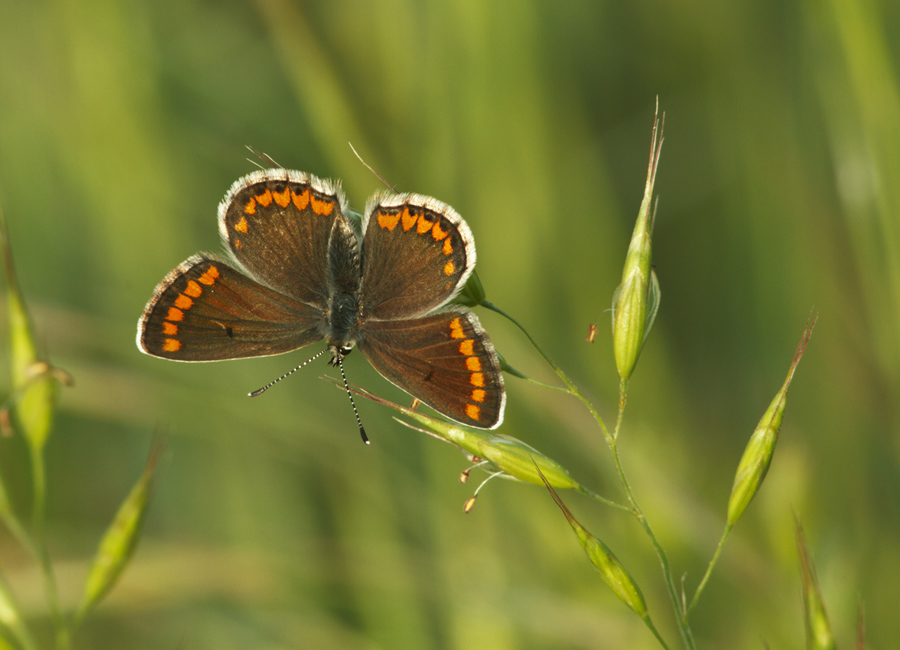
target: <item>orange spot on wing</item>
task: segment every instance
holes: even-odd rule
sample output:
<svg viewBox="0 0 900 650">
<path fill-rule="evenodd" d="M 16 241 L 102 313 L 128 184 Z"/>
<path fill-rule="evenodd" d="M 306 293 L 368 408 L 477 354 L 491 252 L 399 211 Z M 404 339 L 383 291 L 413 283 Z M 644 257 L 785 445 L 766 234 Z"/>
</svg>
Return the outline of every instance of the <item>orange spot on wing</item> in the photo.
<svg viewBox="0 0 900 650">
<path fill-rule="evenodd" d="M 466 404 L 466 415 L 471 419 L 477 421 L 479 420 L 480 412 L 480 407 L 472 404 Z"/>
<path fill-rule="evenodd" d="M 455 318 L 450 322 L 451 338 L 457 339 L 465 337 L 459 318 Z"/>
<path fill-rule="evenodd" d="M 460 343 L 459 348 L 460 353 L 465 356 L 472 356 L 474 353 L 474 339 L 466 339 Z"/>
<path fill-rule="evenodd" d="M 409 231 L 415 224 L 418 219 L 418 215 L 410 213 L 408 207 L 405 207 L 402 213 L 402 226 L 405 231 Z"/>
<path fill-rule="evenodd" d="M 244 233 L 248 232 L 248 223 L 246 219 L 242 216 L 239 221 L 235 224 L 234 229 L 239 232 Z"/>
<path fill-rule="evenodd" d="M 219 270 L 214 266 L 210 266 L 198 279 L 199 282 L 204 284 L 211 287 L 219 276 Z"/>
<path fill-rule="evenodd" d="M 195 280 L 190 280 L 187 286 L 183 293 L 193 298 L 199 297 L 202 293 L 202 288 Z"/>
<path fill-rule="evenodd" d="M 244 212 L 249 215 L 254 215 L 256 211 L 256 204 L 257 206 L 256 199 L 252 198 L 244 205 Z"/>
<path fill-rule="evenodd" d="M 453 248 L 451 238 L 447 237 L 444 242 L 442 249 L 445 255 L 451 255 L 453 252 Z"/>
<path fill-rule="evenodd" d="M 436 222 L 427 220 L 424 215 L 419 218 L 417 226 L 417 232 L 420 234 L 424 234 L 433 228 Z"/>
<path fill-rule="evenodd" d="M 432 236 L 436 241 L 440 241 L 447 237 L 450 231 L 445 231 L 440 229 L 440 221 L 438 220 L 434 225 L 432 232 Z"/>
<path fill-rule="evenodd" d="M 482 389 L 473 389 L 471 396 L 472 400 L 480 403 L 485 401 L 486 391 Z"/>
<path fill-rule="evenodd" d="M 311 202 L 313 210 L 316 214 L 323 215 L 330 215 L 334 207 L 334 202 L 330 200 L 318 198 L 314 194 L 311 198 Z"/>
<path fill-rule="evenodd" d="M 280 207 L 285 208 L 288 206 L 291 201 L 290 190 L 286 187 L 282 193 L 274 192 L 272 193 L 275 201 Z"/>
<path fill-rule="evenodd" d="M 175 300 L 175 306 L 182 310 L 187 310 L 191 308 L 193 304 L 193 300 L 189 297 L 181 293 Z"/>
<path fill-rule="evenodd" d="M 166 321 L 163 321 L 162 331 L 164 335 L 171 336 L 177 335 L 178 329 L 177 324 Z"/>
<path fill-rule="evenodd" d="M 308 188 L 304 188 L 304 190 L 299 194 L 292 192 L 292 198 L 293 202 L 297 209 L 301 211 L 305 210 L 308 206 L 310 201 L 310 196 Z"/>
<path fill-rule="evenodd" d="M 483 373 L 477 372 L 471 374 L 470 379 L 470 384 L 477 387 L 484 387 L 484 378 Z"/>
<path fill-rule="evenodd" d="M 163 350 L 167 352 L 175 352 L 179 350 L 183 346 L 179 340 L 173 338 L 169 338 L 165 340 L 163 346 Z"/>
<path fill-rule="evenodd" d="M 181 310 L 171 306 L 168 310 L 166 318 L 167 320 L 175 322 L 179 322 L 183 320 L 184 316 L 184 312 Z"/>
<path fill-rule="evenodd" d="M 392 232 L 398 223 L 400 218 L 400 213 L 389 214 L 384 212 L 379 212 L 378 217 L 378 225 Z"/>
<path fill-rule="evenodd" d="M 466 360 L 466 366 L 468 370 L 473 372 L 477 372 L 482 370 L 480 359 L 476 356 L 467 356 Z"/>
<path fill-rule="evenodd" d="M 264 192 L 256 196 L 256 199 L 260 205 L 264 207 L 268 207 L 271 203 L 273 199 L 272 194 L 267 188 Z"/>
<path fill-rule="evenodd" d="M 448 261 L 445 265 L 443 271 L 447 276 L 452 275 L 455 271 L 455 265 L 452 261 Z"/>
</svg>

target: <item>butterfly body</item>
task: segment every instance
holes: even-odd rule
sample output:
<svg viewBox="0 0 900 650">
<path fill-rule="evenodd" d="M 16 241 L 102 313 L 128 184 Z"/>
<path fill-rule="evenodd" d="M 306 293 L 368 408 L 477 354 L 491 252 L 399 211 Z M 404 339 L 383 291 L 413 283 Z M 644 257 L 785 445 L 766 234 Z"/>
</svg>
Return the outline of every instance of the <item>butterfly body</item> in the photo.
<svg viewBox="0 0 900 650">
<path fill-rule="evenodd" d="M 414 194 L 383 194 L 372 198 L 366 209 L 359 236 L 346 216 L 347 202 L 338 185 L 295 170 L 272 169 L 252 173 L 235 182 L 219 206 L 219 228 L 233 262 L 210 255 L 194 255 L 165 277 L 147 305 L 138 326 L 137 346 L 147 354 L 180 361 L 209 361 L 271 355 L 291 351 L 324 339 L 335 361 L 357 347 L 382 376 L 445 415 L 471 426 L 493 429 L 502 422 L 505 394 L 498 356 L 474 313 L 447 304 L 465 283 L 475 267 L 475 242 L 465 221 L 451 207 L 432 198 Z"/>
</svg>

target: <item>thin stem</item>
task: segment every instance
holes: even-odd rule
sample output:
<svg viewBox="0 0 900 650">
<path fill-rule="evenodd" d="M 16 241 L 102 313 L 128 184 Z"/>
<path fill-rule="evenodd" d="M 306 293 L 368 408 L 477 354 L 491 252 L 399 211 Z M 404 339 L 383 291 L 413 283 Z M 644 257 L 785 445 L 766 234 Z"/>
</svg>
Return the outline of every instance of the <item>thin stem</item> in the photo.
<svg viewBox="0 0 900 650">
<path fill-rule="evenodd" d="M 567 388 L 545 383 L 530 377 L 524 376 L 521 378 L 533 384 L 549 389 L 569 394 L 571 392 Z"/>
<path fill-rule="evenodd" d="M 579 399 L 588 409 L 601 429 L 608 443 L 612 438 L 605 423 L 591 403 L 583 396 L 577 387 L 568 377 L 563 371 L 541 347 L 525 328 L 513 317 L 495 305 L 487 301 L 480 303 L 486 308 L 492 310 L 508 319 L 524 333 L 534 347 L 551 367 L 567 387 L 569 393 Z"/>
<path fill-rule="evenodd" d="M 54 623 L 56 641 L 55 646 L 57 650 L 68 650 L 70 646 L 70 637 L 68 627 L 60 606 L 55 576 L 48 552 L 46 546 L 42 542 L 41 555 L 41 566 L 45 579 L 47 596 L 52 618 Z"/>
<path fill-rule="evenodd" d="M 601 502 L 609 506 L 623 511 L 628 513 L 632 512 L 631 508 L 627 506 L 611 500 L 604 497 L 583 486 L 578 486 L 576 490 Z"/>
<path fill-rule="evenodd" d="M 44 531 L 44 525 L 46 502 L 46 486 L 45 469 L 42 448 L 31 446 L 31 453 L 34 495 L 33 514 L 34 541 L 32 550 L 40 566 L 45 585 L 45 591 L 56 634 L 56 649 L 65 650 L 69 647 L 68 633 L 60 604 L 58 590 L 55 575 L 47 546 Z"/>
<path fill-rule="evenodd" d="M 36 505 L 34 515 L 39 518 L 35 521 L 35 536 L 31 536 L 12 509 L 5 511 L 0 519 L 12 535 L 41 568 L 45 583 L 45 589 L 57 630 L 57 648 L 69 648 L 68 639 L 62 646 L 59 641 L 59 636 L 67 634 L 59 605 L 57 590 L 51 563 L 42 536 L 43 506 Z M 43 463 L 40 457 L 36 459 L 32 456 L 33 472 L 36 477 L 35 484 L 36 499 L 43 499 Z M 27 627 L 13 630 L 22 648 L 26 650 L 33 650 L 37 647 L 28 632 Z M 36 452 L 36 456 L 40 456 L 40 452 Z"/>
<path fill-rule="evenodd" d="M 655 535 L 646 518 L 635 499 L 622 467 L 618 453 L 616 441 L 614 439 L 611 446 L 615 466 L 621 483 L 632 508 L 631 512 L 644 530 L 654 549 L 661 564 L 665 583 L 677 617 L 681 636 L 686 648 L 694 650 L 693 636 L 685 616 L 681 613 L 683 608 L 679 604 L 679 596 L 672 575 L 667 555 Z"/>
<path fill-rule="evenodd" d="M 632 507 L 632 512 L 644 530 L 660 561 L 664 578 L 679 624 L 679 628 L 685 648 L 694 649 L 693 639 L 679 594 L 672 576 L 671 569 L 667 555 L 659 542 L 636 500 L 632 492 L 619 457 L 617 443 L 627 401 L 627 380 L 621 380 L 620 385 L 620 396 L 616 424 L 610 445 L 615 465 L 621 484 Z"/>
<path fill-rule="evenodd" d="M 616 423 L 613 435 L 613 440 L 617 440 L 623 418 L 625 408 L 627 401 L 627 380 L 620 380 L 620 396 Z"/>
<path fill-rule="evenodd" d="M 530 334 L 516 319 L 488 301 L 484 301 L 481 305 L 504 316 L 519 328 L 565 384 L 569 393 L 579 399 L 588 409 L 598 424 L 611 450 L 618 475 L 630 505 L 630 509 L 588 491 L 584 492 L 614 507 L 627 510 L 634 515 L 644 530 L 660 561 L 665 582 L 677 617 L 679 630 L 685 647 L 691 650 L 695 648 L 692 634 L 675 586 L 667 556 L 634 497 L 619 458 L 617 446 L 617 439 L 626 404 L 627 382 L 622 381 L 620 385 L 620 398 L 615 430 L 611 435 L 607 426 L 591 403 L 585 398 L 577 387 L 540 346 Z M 664 648 L 668 647 L 653 626 L 649 619 L 645 617 L 644 621 Z"/>
<path fill-rule="evenodd" d="M 43 528 L 43 524 L 46 500 L 46 484 L 45 471 L 43 459 L 42 448 L 32 445 L 30 449 L 33 490 L 34 494 L 33 499 L 32 524 L 38 538 L 42 537 L 41 532 Z"/>
<path fill-rule="evenodd" d="M 702 579 L 695 592 L 690 604 L 684 613 L 685 619 L 689 616 L 698 602 L 703 591 L 710 577 L 724 546 L 726 540 L 732 528 L 732 524 L 728 524 L 725 529 L 714 554 Z"/>
</svg>

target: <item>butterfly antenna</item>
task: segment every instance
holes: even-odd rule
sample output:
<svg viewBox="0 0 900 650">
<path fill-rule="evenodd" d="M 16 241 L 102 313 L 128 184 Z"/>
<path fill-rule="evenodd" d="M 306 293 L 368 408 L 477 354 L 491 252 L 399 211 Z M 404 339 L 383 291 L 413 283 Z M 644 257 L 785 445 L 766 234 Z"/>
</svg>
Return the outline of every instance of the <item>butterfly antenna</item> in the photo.
<svg viewBox="0 0 900 650">
<path fill-rule="evenodd" d="M 321 356 L 329 350 L 326 348 L 309 359 L 261 388 L 260 388 L 247 394 L 251 397 L 255 397 L 260 395 L 279 382 L 288 377 L 300 369 Z"/>
<path fill-rule="evenodd" d="M 360 155 L 349 141 L 348 144 L 355 155 L 362 164 L 380 180 L 395 193 L 398 193 L 397 189 L 392 185 L 385 179 L 366 162 Z"/>
<path fill-rule="evenodd" d="M 361 437 L 364 443 L 368 445 L 370 441 L 367 436 L 360 417 L 348 383 L 345 374 L 343 366 L 343 355 L 340 350 L 337 351 L 336 361 L 341 373 L 343 382 L 357 421 Z"/>
<path fill-rule="evenodd" d="M 282 166 L 272 159 L 269 155 L 262 152 L 258 151 L 251 146 L 246 144 L 246 148 L 257 157 L 265 163 L 271 167 L 276 168 L 282 168 Z M 247 159 L 252 163 L 260 167 L 254 160 Z"/>
</svg>

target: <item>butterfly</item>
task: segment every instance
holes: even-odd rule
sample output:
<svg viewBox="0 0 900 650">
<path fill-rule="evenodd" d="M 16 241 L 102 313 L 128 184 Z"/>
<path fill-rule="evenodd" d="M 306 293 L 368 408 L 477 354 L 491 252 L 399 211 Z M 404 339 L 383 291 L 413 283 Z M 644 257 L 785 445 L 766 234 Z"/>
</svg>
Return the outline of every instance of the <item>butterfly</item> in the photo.
<svg viewBox="0 0 900 650">
<path fill-rule="evenodd" d="M 138 323 L 137 344 L 142 352 L 169 360 L 196 362 L 265 356 L 289 352 L 323 340 L 336 366 L 355 346 L 383 377 L 438 412 L 458 422 L 490 430 L 502 424 L 506 397 L 499 357 L 475 314 L 462 307 L 448 304 L 469 279 L 476 262 L 475 242 L 467 224 L 452 207 L 426 195 L 381 193 L 369 199 L 358 234 L 348 216 L 348 204 L 339 184 L 295 170 L 267 169 L 251 173 L 235 181 L 218 207 L 219 232 L 232 259 L 206 254 L 193 255 L 168 274 L 156 288 Z"/>
</svg>

